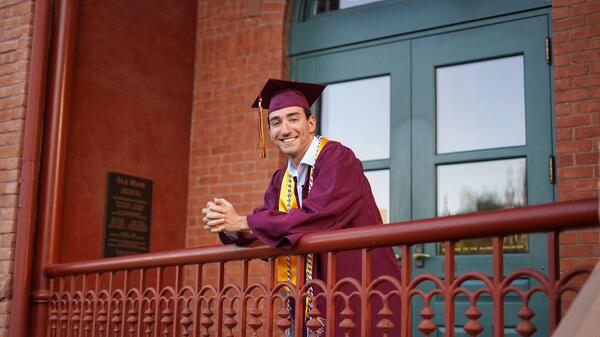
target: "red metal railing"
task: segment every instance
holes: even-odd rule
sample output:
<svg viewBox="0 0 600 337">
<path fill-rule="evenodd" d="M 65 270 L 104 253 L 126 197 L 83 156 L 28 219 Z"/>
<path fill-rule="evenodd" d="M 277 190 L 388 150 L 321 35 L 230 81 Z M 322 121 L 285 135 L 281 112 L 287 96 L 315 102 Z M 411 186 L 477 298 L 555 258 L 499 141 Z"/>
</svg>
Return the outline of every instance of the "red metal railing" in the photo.
<svg viewBox="0 0 600 337">
<path fill-rule="evenodd" d="M 246 247 L 216 246 L 46 266 L 45 273 L 51 279 L 48 306 L 48 336 L 230 336 L 281 335 L 290 325 L 284 296 L 280 290 L 289 286 L 289 297 L 295 299 L 296 335 L 300 337 L 304 302 L 310 286 L 319 289 L 314 300 L 327 304 L 324 314 L 315 309 L 307 314 L 312 319 L 322 315 L 327 320 L 326 335 L 386 335 L 395 327 L 400 327 L 401 336 L 430 335 L 436 329 L 432 318 L 437 314 L 431 304 L 433 297 L 440 299 L 444 306 L 443 323 L 446 336 L 454 336 L 457 315 L 464 315 L 468 318 L 461 328 L 470 336 L 504 336 L 505 317 L 504 306 L 506 296 L 516 296 L 521 303 L 517 315 L 520 321 L 514 330 L 522 336 L 532 336 L 537 328 L 531 320 L 535 313 L 529 302 L 537 292 L 547 295 L 548 331 L 554 331 L 560 317 L 560 298 L 565 291 L 578 291 L 578 285 L 572 282 L 576 276 L 591 272 L 591 267 L 582 266 L 560 273 L 558 269 L 558 232 L 566 229 L 598 226 L 597 199 L 520 208 L 309 234 L 291 251 L 271 248 L 258 242 Z M 401 260 L 402 276 L 400 280 L 383 277 L 370 279 L 370 252 L 375 247 L 400 246 L 402 256 L 409 257 L 412 245 L 430 242 L 444 242 L 444 276 L 424 273 L 412 278 L 410 257 Z M 504 266 L 503 237 L 519 233 L 541 233 L 547 233 L 548 270 L 543 271 L 528 267 L 515 270 L 505 275 Z M 302 266 L 304 253 L 326 253 L 328 264 L 326 280 L 313 280 L 306 285 L 300 274 L 297 286 L 275 282 L 276 256 L 293 254 L 299 256 L 298 267 Z M 492 274 L 476 271 L 456 275 L 454 242 L 461 239 L 492 236 Z M 370 315 L 360 315 L 351 311 L 348 302 L 358 300 L 364 310 L 370 310 L 366 303 L 377 297 L 396 296 L 401 304 L 401 321 L 390 321 L 393 315 L 385 300 L 379 303 L 377 332 L 366 328 Z M 337 251 L 362 249 L 362 280 L 334 280 Z M 485 331 L 479 319 L 478 299 L 485 295 L 491 297 L 493 331 Z M 455 313 L 457 296 L 467 297 L 469 307 L 463 312 Z M 521 289 L 511 282 L 524 277 L 533 280 L 530 289 Z M 464 285 L 470 280 L 476 280 L 481 286 L 474 290 Z M 387 284 L 388 294 L 381 293 L 375 285 Z M 354 287 L 350 293 L 341 290 L 341 283 Z M 252 269 L 269 271 L 264 275 L 254 275 Z M 434 287 L 421 287 L 429 281 Z M 362 331 L 355 331 L 362 320 Z M 418 306 L 413 298 L 421 298 Z"/>
</svg>

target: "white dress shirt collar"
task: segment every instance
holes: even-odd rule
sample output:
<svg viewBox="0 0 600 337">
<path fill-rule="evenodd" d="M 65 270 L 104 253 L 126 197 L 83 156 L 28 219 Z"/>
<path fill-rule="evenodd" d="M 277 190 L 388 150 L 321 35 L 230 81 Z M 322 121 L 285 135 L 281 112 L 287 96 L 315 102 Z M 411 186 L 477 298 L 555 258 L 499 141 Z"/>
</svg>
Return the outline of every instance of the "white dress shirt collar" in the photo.
<svg viewBox="0 0 600 337">
<path fill-rule="evenodd" d="M 291 160 L 288 159 L 287 169 L 291 176 L 297 179 L 296 188 L 298 199 L 298 203 L 299 207 L 302 207 L 302 188 L 305 184 L 309 168 L 315 166 L 316 157 L 318 150 L 320 142 L 319 138 L 316 136 L 314 136 L 311 142 L 298 167 L 294 166 Z"/>
</svg>

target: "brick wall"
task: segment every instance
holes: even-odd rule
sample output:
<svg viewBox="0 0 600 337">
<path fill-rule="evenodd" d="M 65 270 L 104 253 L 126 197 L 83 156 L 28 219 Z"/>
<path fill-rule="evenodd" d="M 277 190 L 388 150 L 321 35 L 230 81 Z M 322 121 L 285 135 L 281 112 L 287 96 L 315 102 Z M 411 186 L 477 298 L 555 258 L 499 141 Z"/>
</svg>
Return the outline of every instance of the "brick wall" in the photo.
<svg viewBox="0 0 600 337">
<path fill-rule="evenodd" d="M 600 173 L 598 153 L 598 146 L 600 136 L 600 2 L 591 0 L 553 0 L 552 19 L 553 37 L 556 131 L 558 187 L 558 201 L 593 197 L 597 196 L 597 184 Z M 600 259 L 600 230 L 586 230 L 563 233 L 560 238 L 561 267 L 565 268 L 583 264 L 593 264 Z"/>
<path fill-rule="evenodd" d="M 288 74 L 287 48 L 285 39 L 287 27 L 286 22 L 288 7 L 285 0 L 239 0 L 233 1 L 211 0 L 199 0 L 198 5 L 197 41 L 192 121 L 188 213 L 188 223 L 186 235 L 186 247 L 217 244 L 217 235 L 206 233 L 203 229 L 201 209 L 211 197 L 223 197 L 232 202 L 238 212 L 245 214 L 261 203 L 264 191 L 274 170 L 283 164 L 283 159 L 267 138 L 267 160 L 258 160 L 257 112 L 249 107 L 263 84 L 269 77 L 286 78 Z"/>
<path fill-rule="evenodd" d="M 15 242 L 18 190 L 18 180 L 21 161 L 24 125 L 26 94 L 31 43 L 34 5 L 34 1 L 12 0 L 5 0 L 0 3 L 0 336 L 6 336 L 8 331 L 11 292 Z"/>
</svg>

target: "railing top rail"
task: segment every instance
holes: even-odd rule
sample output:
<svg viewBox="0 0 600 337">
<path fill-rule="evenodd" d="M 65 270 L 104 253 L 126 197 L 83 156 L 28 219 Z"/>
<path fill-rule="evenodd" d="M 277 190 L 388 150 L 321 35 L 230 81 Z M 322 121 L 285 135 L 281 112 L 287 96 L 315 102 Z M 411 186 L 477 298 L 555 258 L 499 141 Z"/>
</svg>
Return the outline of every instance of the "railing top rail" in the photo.
<svg viewBox="0 0 600 337">
<path fill-rule="evenodd" d="M 165 267 L 175 265 L 219 262 L 262 258 L 283 255 L 333 251 L 444 241 L 456 241 L 462 239 L 495 236 L 504 236 L 513 234 L 558 231 L 576 228 L 595 227 L 599 225 L 598 214 L 598 199 L 580 200 L 469 214 L 425 219 L 387 224 L 313 233 L 305 235 L 294 249 L 288 250 L 273 248 L 257 241 L 247 246 L 223 245 L 176 250 L 165 252 L 140 254 L 136 255 L 50 265 L 45 268 L 45 273 L 50 276 L 97 273 L 138 268 Z"/>
</svg>

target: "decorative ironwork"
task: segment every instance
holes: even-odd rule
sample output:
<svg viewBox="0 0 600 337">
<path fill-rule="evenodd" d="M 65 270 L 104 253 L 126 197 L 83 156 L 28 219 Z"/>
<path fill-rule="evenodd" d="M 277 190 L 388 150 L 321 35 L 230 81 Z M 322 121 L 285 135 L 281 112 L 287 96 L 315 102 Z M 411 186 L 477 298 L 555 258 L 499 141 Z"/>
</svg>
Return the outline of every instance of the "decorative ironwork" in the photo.
<svg viewBox="0 0 600 337">
<path fill-rule="evenodd" d="M 578 202 L 566 210 L 551 206 L 526 213 L 527 208 L 497 212 L 503 216 L 509 215 L 513 225 L 521 215 L 522 220 L 519 232 L 539 230 L 548 232 L 548 269 L 544 271 L 527 267 L 514 270 L 506 275 L 503 267 L 502 238 L 513 233 L 506 229 L 506 218 L 498 216 L 494 230 L 483 228 L 478 219 L 490 226 L 489 214 L 471 215 L 468 222 L 463 215 L 456 221 L 472 231 L 467 237 L 479 236 L 482 230 L 493 235 L 493 273 L 469 272 L 456 275 L 453 243 L 461 238 L 448 229 L 448 218 L 439 221 L 439 230 L 447 230 L 444 246 L 444 275 L 422 274 L 412 277 L 410 259 L 402 259 L 402 281 L 385 275 L 375 278 L 333 280 L 331 269 L 326 280 L 312 279 L 305 284 L 301 277 L 297 285 L 276 281 L 273 269 L 276 257 L 290 252 L 256 245 L 247 248 L 233 247 L 210 247 L 186 250 L 179 253 L 157 253 L 153 259 L 132 256 L 115 258 L 110 263 L 104 260 L 51 266 L 46 270 L 51 279 L 48 313 L 48 336 L 126 336 L 130 337 L 221 336 L 285 336 L 287 329 L 300 327 L 318 335 L 332 336 L 338 331 L 349 337 L 367 331 L 365 316 L 371 317 L 376 328 L 369 333 L 374 336 L 387 336 L 400 327 L 402 337 L 412 336 L 410 311 L 421 316 L 415 327 L 425 336 L 433 335 L 436 329 L 435 317 L 445 317 L 444 328 L 451 331 L 455 329 L 455 317 L 467 317 L 462 329 L 470 336 L 490 335 L 480 320 L 482 316 L 478 301 L 482 295 L 493 298 L 493 336 L 503 336 L 504 300 L 505 296 L 516 296 L 522 305 L 516 314 L 519 320 L 515 331 L 523 337 L 534 336 L 540 328 L 531 321 L 539 308 L 532 306 L 532 297 L 538 293 L 545 294 L 548 302 L 543 311 L 560 313 L 560 299 L 564 292 L 578 292 L 581 282 L 579 276 L 589 274 L 592 267 L 580 266 L 558 274 L 557 231 L 571 227 L 597 226 L 596 207 L 590 202 Z M 348 231 L 343 237 L 349 240 L 325 240 L 329 234 L 311 234 L 319 244 L 312 244 L 310 235 L 293 254 L 332 252 L 327 254 L 328 268 L 335 268 L 336 250 L 363 249 L 362 270 L 370 271 L 370 251 L 373 245 L 400 244 L 403 256 L 409 256 L 411 245 L 430 241 L 431 225 L 416 236 L 420 226 L 411 227 L 408 223 Z M 261 270 L 269 270 L 268 275 L 252 275 L 248 260 L 254 260 L 251 265 L 264 265 Z M 532 279 L 532 286 L 527 289 L 516 287 L 514 280 Z M 561 315 L 550 315 L 548 331 L 554 330 Z M 458 295 L 469 300 L 459 313 L 455 305 Z M 225 266 L 233 265 L 241 261 L 243 268 L 227 273 Z M 445 305 L 444 314 L 435 312 L 434 299 Z M 401 322 L 394 319 L 396 302 L 401 304 Z M 368 248 L 360 247 L 360 237 L 369 237 Z M 474 290 L 466 286 L 468 280 L 482 285 Z M 307 297 L 312 297 L 312 308 L 307 308 Z M 415 308 L 413 299 L 419 299 L 420 305 Z M 554 221 L 547 221 L 548 212 Z M 469 232 L 461 229 L 461 235 Z"/>
</svg>

